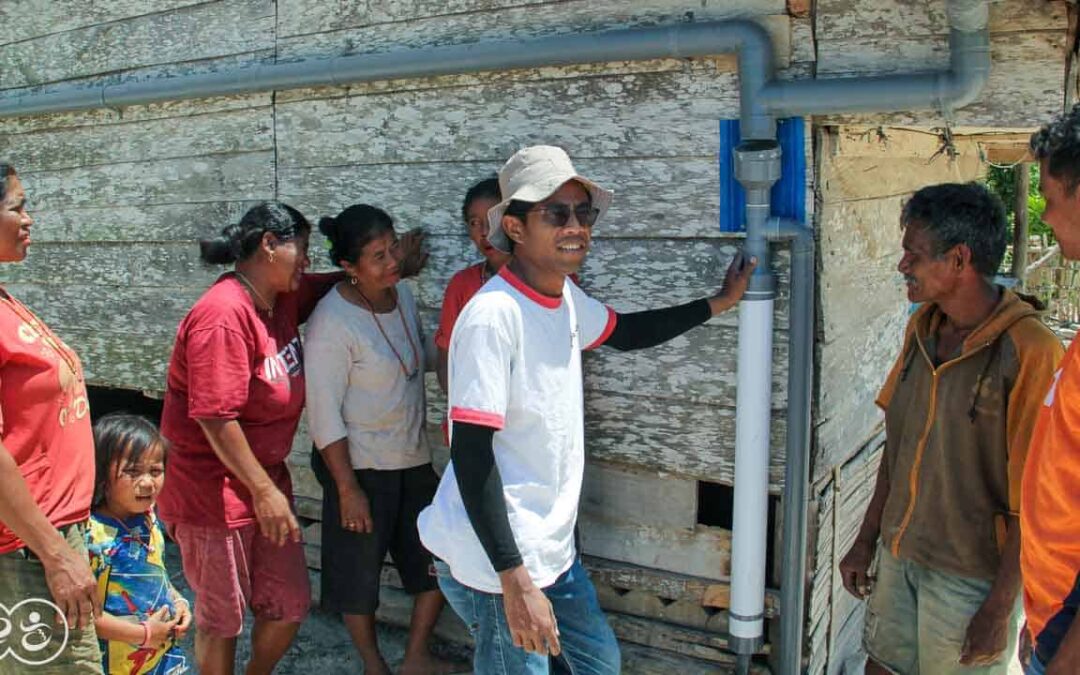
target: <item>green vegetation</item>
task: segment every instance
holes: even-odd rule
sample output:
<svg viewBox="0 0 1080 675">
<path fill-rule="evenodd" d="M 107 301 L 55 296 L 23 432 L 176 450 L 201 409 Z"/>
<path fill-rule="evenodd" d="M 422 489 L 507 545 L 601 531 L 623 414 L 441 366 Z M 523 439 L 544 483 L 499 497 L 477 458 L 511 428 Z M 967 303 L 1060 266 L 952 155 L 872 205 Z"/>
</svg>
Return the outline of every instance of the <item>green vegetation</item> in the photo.
<svg viewBox="0 0 1080 675">
<path fill-rule="evenodd" d="M 1051 228 L 1040 218 L 1045 206 L 1045 201 L 1039 192 L 1039 164 L 1033 164 L 1029 172 L 1030 176 L 1030 181 L 1027 204 L 1029 224 L 1029 235 L 1045 236 L 1047 243 L 1051 244 L 1055 242 Z M 986 185 L 1001 198 L 1005 205 L 1009 221 L 1010 231 L 1010 241 L 1015 214 L 1015 171 L 1011 168 L 1001 168 L 994 166 L 990 166 L 986 179 Z"/>
</svg>

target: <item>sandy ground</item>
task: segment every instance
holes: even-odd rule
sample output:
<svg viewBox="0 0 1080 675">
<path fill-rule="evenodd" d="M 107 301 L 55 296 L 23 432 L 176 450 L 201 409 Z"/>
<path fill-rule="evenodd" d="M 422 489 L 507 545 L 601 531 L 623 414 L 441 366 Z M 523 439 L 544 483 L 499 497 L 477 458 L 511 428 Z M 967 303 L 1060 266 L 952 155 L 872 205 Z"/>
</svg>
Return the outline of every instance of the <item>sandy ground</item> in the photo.
<svg viewBox="0 0 1080 675">
<path fill-rule="evenodd" d="M 301 627 L 298 637 L 275 671 L 278 675 L 287 675 L 315 673 L 319 675 L 339 675 L 363 673 L 363 667 L 339 617 L 313 609 L 311 614 Z M 378 637 L 381 650 L 391 669 L 396 671 L 403 657 L 407 634 L 406 629 L 379 624 Z M 166 549 L 166 564 L 175 586 L 187 599 L 192 600 L 192 594 L 183 577 L 179 553 L 175 545 L 169 542 Z M 436 642 L 432 649 L 442 657 L 468 662 L 469 650 L 448 643 Z M 243 636 L 238 641 L 237 673 L 242 673 L 249 652 L 250 624 L 248 620 Z M 194 654 L 193 633 L 189 633 L 182 645 L 194 667 Z"/>
</svg>

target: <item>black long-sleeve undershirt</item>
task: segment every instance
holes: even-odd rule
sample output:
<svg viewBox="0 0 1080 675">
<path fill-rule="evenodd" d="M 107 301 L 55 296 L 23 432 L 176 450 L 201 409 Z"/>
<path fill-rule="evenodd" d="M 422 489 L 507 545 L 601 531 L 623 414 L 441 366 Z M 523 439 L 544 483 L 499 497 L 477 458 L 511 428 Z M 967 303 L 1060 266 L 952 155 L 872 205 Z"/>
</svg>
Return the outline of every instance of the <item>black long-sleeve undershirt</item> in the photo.
<svg viewBox="0 0 1080 675">
<path fill-rule="evenodd" d="M 660 309 L 650 310 L 626 314 L 617 314 L 615 329 L 603 345 L 622 351 L 628 351 L 656 346 L 676 337 L 705 322 L 711 317 L 711 310 L 707 300 L 701 299 L 686 304 Z"/>
<path fill-rule="evenodd" d="M 522 558 L 510 527 L 502 482 L 494 457 L 493 440 L 495 429 L 465 422 L 454 422 L 451 457 L 459 490 L 470 522 L 496 572 L 501 572 L 522 564 Z M 624 351 L 646 348 L 663 343 L 707 321 L 712 314 L 707 300 L 699 300 L 686 304 L 662 309 L 617 315 L 614 331 L 603 344 Z"/>
<path fill-rule="evenodd" d="M 522 559 L 510 527 L 501 478 L 495 462 L 493 447 L 494 428 L 463 422 L 454 422 L 451 446 L 451 457 L 459 490 L 470 522 L 496 572 L 501 572 L 522 564 Z"/>
</svg>

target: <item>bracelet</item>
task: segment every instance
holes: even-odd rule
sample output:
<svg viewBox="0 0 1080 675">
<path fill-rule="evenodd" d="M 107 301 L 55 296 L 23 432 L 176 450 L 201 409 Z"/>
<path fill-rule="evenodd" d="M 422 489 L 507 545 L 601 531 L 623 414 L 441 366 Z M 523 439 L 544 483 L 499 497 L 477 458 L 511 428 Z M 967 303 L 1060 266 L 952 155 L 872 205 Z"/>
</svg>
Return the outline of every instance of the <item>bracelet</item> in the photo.
<svg viewBox="0 0 1080 675">
<path fill-rule="evenodd" d="M 150 631 L 148 625 L 144 620 L 139 623 L 143 630 L 143 637 L 142 641 L 139 645 L 140 648 L 146 648 L 149 646 L 150 638 Z"/>
</svg>

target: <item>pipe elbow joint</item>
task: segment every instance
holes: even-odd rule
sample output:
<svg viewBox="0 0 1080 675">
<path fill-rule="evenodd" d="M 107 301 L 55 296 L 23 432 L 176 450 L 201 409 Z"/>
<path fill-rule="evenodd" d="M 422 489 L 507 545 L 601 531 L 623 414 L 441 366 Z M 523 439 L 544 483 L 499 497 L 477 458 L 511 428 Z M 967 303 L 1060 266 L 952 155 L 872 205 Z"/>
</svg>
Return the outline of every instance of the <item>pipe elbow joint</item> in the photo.
<svg viewBox="0 0 1080 675">
<path fill-rule="evenodd" d="M 948 111 L 965 107 L 977 99 L 988 81 L 991 67 L 991 56 L 988 29 L 984 28 L 976 31 L 951 30 L 950 43 L 952 53 L 950 70 L 944 74 L 942 104 Z"/>
</svg>

